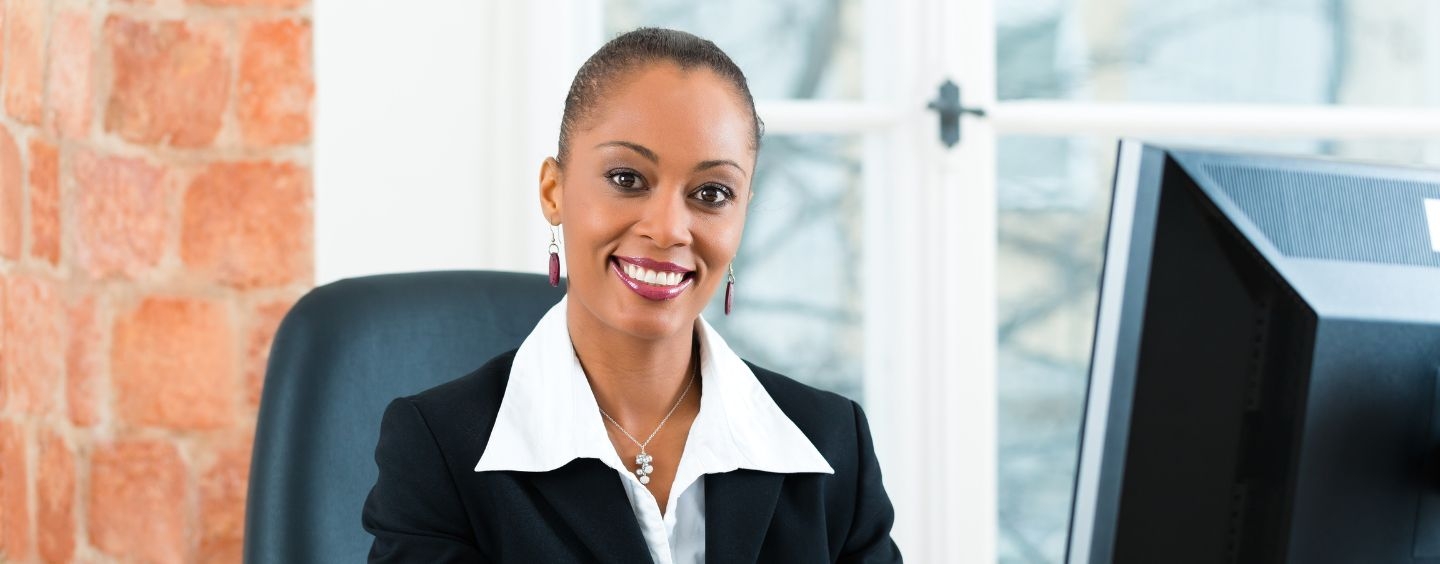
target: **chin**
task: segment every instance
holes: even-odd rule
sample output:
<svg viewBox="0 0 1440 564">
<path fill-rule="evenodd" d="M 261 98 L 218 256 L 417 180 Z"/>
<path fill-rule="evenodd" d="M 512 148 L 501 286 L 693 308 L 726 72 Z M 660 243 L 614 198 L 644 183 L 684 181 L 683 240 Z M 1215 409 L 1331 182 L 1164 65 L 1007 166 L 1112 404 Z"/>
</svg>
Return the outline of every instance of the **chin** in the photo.
<svg viewBox="0 0 1440 564">
<path fill-rule="evenodd" d="M 622 304 L 607 323 L 618 331 L 644 340 L 658 340 L 673 336 L 678 333 L 690 331 L 699 313 L 683 307 L 679 304 L 666 304 L 662 302 L 657 304 L 642 304 L 638 306 L 627 304 Z"/>
</svg>

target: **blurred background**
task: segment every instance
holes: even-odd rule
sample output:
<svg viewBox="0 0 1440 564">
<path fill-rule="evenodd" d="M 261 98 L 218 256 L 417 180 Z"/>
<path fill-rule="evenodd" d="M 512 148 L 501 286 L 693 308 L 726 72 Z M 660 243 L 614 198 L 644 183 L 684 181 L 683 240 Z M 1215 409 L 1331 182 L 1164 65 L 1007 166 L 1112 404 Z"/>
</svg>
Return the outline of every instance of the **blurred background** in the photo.
<svg viewBox="0 0 1440 564">
<path fill-rule="evenodd" d="M 862 402 L 872 421 L 902 549 L 915 562 L 1058 562 L 1063 557 L 1117 139 L 1122 138 L 1440 166 L 1440 4 L 1429 0 L 556 0 L 524 2 L 329 0 L 0 0 L 0 519 L 0 562 L 239 561 L 251 433 L 271 334 L 289 306 L 314 285 L 381 272 L 451 269 L 544 271 L 549 233 L 536 207 L 539 162 L 554 150 L 563 95 L 577 66 L 607 38 L 638 26 L 673 26 L 712 39 L 745 69 L 766 125 L 748 228 L 737 263 L 736 314 L 706 314 L 742 357 Z M 944 144 L 931 103 L 946 79 L 960 86 L 960 102 L 985 114 L 962 119 L 958 144 Z"/>
</svg>

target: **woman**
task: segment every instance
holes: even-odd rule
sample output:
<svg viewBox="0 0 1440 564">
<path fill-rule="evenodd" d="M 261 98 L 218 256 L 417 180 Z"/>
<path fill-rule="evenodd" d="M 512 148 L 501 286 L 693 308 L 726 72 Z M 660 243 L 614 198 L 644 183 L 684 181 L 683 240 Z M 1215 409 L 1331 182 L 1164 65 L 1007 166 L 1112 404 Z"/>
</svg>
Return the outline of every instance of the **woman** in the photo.
<svg viewBox="0 0 1440 564">
<path fill-rule="evenodd" d="M 738 358 L 699 314 L 723 281 L 727 284 L 727 312 L 734 279 L 729 267 L 741 241 L 762 128 L 743 74 L 713 43 L 676 30 L 639 29 L 608 42 L 581 67 L 566 98 L 557 156 L 542 163 L 539 185 L 542 211 L 564 233 L 568 294 L 545 315 L 521 347 L 452 382 L 391 403 L 384 416 L 376 457 L 380 475 L 364 507 L 363 526 L 375 536 L 371 562 L 893 562 L 901 558 L 889 534 L 894 512 L 883 488 L 865 417 L 856 403 L 751 365 Z M 552 283 L 558 276 L 557 246 L 552 240 Z"/>
</svg>

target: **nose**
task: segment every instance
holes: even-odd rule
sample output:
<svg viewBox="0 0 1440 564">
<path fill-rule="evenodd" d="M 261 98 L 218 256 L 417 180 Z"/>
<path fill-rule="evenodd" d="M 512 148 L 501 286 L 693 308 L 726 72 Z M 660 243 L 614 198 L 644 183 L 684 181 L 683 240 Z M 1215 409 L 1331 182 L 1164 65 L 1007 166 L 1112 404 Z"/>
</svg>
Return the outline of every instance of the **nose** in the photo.
<svg viewBox="0 0 1440 564">
<path fill-rule="evenodd" d="M 692 213 L 686 204 L 682 189 L 656 189 L 641 210 L 642 215 L 635 227 L 638 234 L 652 241 L 658 248 L 667 249 L 672 247 L 689 245 L 692 241 L 691 230 Z"/>
</svg>

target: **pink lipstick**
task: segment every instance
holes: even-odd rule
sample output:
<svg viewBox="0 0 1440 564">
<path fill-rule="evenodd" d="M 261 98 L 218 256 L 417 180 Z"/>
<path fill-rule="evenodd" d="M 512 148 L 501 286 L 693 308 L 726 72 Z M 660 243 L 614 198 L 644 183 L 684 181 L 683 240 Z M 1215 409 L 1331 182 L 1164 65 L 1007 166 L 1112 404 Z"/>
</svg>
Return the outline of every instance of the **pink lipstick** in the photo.
<svg viewBox="0 0 1440 564">
<path fill-rule="evenodd" d="M 678 296 L 691 286 L 693 279 L 693 271 L 673 263 L 640 257 L 623 257 L 615 256 L 611 262 L 612 269 L 623 284 L 643 298 L 655 301 L 669 300 Z"/>
</svg>

